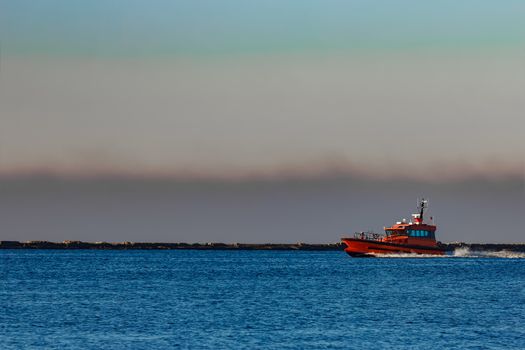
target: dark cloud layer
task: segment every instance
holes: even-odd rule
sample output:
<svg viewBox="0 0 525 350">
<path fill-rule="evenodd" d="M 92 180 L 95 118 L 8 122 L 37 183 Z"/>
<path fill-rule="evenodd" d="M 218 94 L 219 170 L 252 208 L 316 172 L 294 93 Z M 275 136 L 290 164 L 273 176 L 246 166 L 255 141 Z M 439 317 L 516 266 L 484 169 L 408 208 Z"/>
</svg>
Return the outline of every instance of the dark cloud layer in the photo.
<svg viewBox="0 0 525 350">
<path fill-rule="evenodd" d="M 0 179 L 0 219 L 2 223 L 1 240 L 36 240 L 137 241 L 202 242 L 211 241 L 234 242 L 334 242 L 347 232 L 368 229 L 381 230 L 383 226 L 404 217 L 408 218 L 413 211 L 417 197 L 426 196 L 430 198 L 431 214 L 435 216 L 439 226 L 438 237 L 444 241 L 460 240 L 478 242 L 516 242 L 524 240 L 521 218 L 525 212 L 525 197 L 524 182 L 522 177 L 493 180 L 473 178 L 460 181 L 436 183 L 407 180 L 374 180 L 349 176 L 329 176 L 308 179 L 290 178 L 242 181 L 138 178 L 126 177 L 70 178 L 37 175 L 4 177 Z"/>
</svg>

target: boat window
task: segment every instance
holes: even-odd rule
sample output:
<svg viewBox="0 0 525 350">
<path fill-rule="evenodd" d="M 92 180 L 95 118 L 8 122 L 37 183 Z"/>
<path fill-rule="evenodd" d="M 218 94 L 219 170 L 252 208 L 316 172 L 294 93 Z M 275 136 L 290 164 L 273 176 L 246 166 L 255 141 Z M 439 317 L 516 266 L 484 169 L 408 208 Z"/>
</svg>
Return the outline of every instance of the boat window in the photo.
<svg viewBox="0 0 525 350">
<path fill-rule="evenodd" d="M 421 235 L 421 231 L 419 230 L 409 230 L 409 235 L 413 237 L 420 237 Z"/>
<path fill-rule="evenodd" d="M 434 238 L 434 234 L 432 231 L 426 230 L 406 230 L 407 234 L 412 237 L 424 237 L 428 238 L 429 237 Z"/>
</svg>

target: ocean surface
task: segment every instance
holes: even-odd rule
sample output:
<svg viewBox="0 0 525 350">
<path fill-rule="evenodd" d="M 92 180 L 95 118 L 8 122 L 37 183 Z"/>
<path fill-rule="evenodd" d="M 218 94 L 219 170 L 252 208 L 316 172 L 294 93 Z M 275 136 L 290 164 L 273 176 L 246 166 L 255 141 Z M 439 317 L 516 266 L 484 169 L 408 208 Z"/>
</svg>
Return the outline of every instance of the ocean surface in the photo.
<svg viewBox="0 0 525 350">
<path fill-rule="evenodd" d="M 270 251 L 84 251 L 2 250 L 0 256 L 0 349 L 349 349 L 525 349 L 525 255 L 502 252 L 493 254 L 462 252 L 447 258 L 351 258 L 342 252 Z"/>
</svg>

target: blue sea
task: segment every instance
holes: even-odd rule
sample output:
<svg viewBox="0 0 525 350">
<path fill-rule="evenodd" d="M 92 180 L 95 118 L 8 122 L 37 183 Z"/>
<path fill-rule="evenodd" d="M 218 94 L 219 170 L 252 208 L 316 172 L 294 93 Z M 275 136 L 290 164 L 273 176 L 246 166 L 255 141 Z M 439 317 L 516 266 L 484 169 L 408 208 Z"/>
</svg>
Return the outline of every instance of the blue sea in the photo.
<svg viewBox="0 0 525 350">
<path fill-rule="evenodd" d="M 444 258 L 350 258 L 344 252 L 268 251 L 90 251 L 2 250 L 0 254 L 0 349 L 414 349 L 525 349 L 525 258 L 519 254 L 486 255 L 466 253 Z"/>
</svg>

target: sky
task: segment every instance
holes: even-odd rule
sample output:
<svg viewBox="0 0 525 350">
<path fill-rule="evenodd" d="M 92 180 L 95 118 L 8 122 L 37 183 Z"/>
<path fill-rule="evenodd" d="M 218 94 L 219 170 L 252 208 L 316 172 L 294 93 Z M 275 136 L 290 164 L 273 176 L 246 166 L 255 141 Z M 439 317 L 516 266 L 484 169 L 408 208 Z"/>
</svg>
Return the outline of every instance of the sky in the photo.
<svg viewBox="0 0 525 350">
<path fill-rule="evenodd" d="M 448 240 L 523 241 L 523 230 L 513 218 L 524 215 L 525 130 L 525 3 L 521 1 L 318 1 L 296 0 L 262 2 L 241 0 L 206 1 L 4 0 L 0 2 L 0 205 L 5 239 L 161 240 L 172 241 L 335 241 L 343 230 L 380 229 L 401 215 L 409 216 L 417 196 L 432 194 Z M 494 237 L 496 227 L 482 223 L 486 215 L 504 218 L 505 228 Z M 99 209 L 111 208 L 118 203 L 119 215 Z M 377 208 L 361 203 L 380 203 Z M 290 221 L 283 213 L 291 211 Z"/>
</svg>

